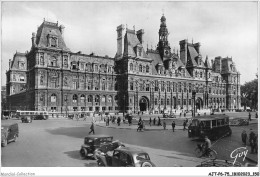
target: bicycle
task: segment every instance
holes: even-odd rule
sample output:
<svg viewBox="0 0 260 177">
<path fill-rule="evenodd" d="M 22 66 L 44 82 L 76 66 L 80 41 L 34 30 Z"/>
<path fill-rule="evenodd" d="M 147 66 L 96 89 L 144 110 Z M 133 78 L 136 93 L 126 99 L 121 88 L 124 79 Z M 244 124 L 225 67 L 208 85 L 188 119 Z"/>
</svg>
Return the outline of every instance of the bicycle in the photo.
<svg viewBox="0 0 260 177">
<path fill-rule="evenodd" d="M 203 144 L 197 144 L 197 146 L 195 150 L 196 157 L 200 158 L 203 157 L 209 158 L 212 159 L 216 159 L 217 157 L 217 152 L 214 150 L 210 148 L 209 147 L 209 152 L 206 152 L 205 145 Z"/>
</svg>

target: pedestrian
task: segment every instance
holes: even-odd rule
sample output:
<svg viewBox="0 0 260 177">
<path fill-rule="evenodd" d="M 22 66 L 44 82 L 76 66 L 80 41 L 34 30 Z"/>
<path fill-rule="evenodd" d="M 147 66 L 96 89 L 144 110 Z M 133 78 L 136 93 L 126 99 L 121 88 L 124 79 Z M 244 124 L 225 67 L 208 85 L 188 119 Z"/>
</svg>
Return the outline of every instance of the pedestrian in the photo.
<svg viewBox="0 0 260 177">
<path fill-rule="evenodd" d="M 244 129 L 241 135 L 242 141 L 244 145 L 246 145 L 247 135 L 247 134 L 245 130 Z"/>
<path fill-rule="evenodd" d="M 253 129 L 250 129 L 251 133 L 250 131 L 249 137 L 249 141 L 251 148 L 251 154 L 253 154 L 255 150 L 256 144 L 255 146 L 256 140 L 256 135 L 253 131 Z"/>
<path fill-rule="evenodd" d="M 164 118 L 163 123 L 164 130 L 166 130 L 166 122 Z"/>
<path fill-rule="evenodd" d="M 151 117 L 150 116 L 149 124 L 151 127 L 152 121 Z"/>
<path fill-rule="evenodd" d="M 258 118 L 258 112 L 255 113 L 255 118 Z"/>
<path fill-rule="evenodd" d="M 153 121 L 153 125 L 157 124 L 156 123 L 156 118 L 154 118 Z"/>
<path fill-rule="evenodd" d="M 186 129 L 186 126 L 187 124 L 185 119 L 183 122 L 183 131 L 187 130 Z"/>
<path fill-rule="evenodd" d="M 182 112 L 180 112 L 180 118 L 182 116 Z"/>
<path fill-rule="evenodd" d="M 184 117 L 186 117 L 186 111 L 184 111 Z"/>
<path fill-rule="evenodd" d="M 158 118 L 158 124 L 156 125 L 161 126 L 161 121 L 159 115 Z"/>
<path fill-rule="evenodd" d="M 143 121 L 141 119 L 138 123 L 138 126 L 137 131 L 141 131 L 143 127 Z"/>
<path fill-rule="evenodd" d="M 95 134 L 94 129 L 94 123 L 93 121 L 90 127 L 90 130 L 92 130 L 88 133 L 90 134 L 91 133 Z"/>
<path fill-rule="evenodd" d="M 251 121 L 251 112 L 249 112 L 249 116 L 248 114 L 249 117 L 248 120 Z"/>
<path fill-rule="evenodd" d="M 109 123 L 110 121 L 108 116 L 106 122 L 107 126 L 109 126 Z"/>
<path fill-rule="evenodd" d="M 118 116 L 117 121 L 118 126 L 120 126 L 121 118 L 119 117 Z"/>
<path fill-rule="evenodd" d="M 172 129 L 174 133 L 175 125 L 176 125 L 174 120 L 172 123 Z"/>
</svg>

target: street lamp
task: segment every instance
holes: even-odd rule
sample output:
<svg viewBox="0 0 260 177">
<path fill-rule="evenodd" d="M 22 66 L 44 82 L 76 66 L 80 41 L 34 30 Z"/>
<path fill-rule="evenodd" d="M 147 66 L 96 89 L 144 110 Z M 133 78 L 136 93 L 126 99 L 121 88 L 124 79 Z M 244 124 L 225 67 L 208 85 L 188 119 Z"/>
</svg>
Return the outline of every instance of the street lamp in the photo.
<svg viewBox="0 0 260 177">
<path fill-rule="evenodd" d="M 195 117 L 195 103 L 196 105 L 195 100 L 196 92 L 194 89 L 192 92 L 193 106 L 192 117 Z"/>
</svg>

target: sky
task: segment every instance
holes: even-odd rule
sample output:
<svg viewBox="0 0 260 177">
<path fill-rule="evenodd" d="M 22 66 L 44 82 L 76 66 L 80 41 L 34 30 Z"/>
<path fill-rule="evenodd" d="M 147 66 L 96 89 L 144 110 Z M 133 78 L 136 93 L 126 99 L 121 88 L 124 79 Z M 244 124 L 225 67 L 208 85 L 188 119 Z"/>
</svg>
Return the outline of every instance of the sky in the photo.
<svg viewBox="0 0 260 177">
<path fill-rule="evenodd" d="M 82 51 L 82 53 L 89 54 L 93 52 L 97 55 L 115 57 L 117 46 L 117 40 L 116 27 L 123 24 L 130 29 L 136 28 L 134 30 L 144 29 L 144 47 L 155 48 L 158 42 L 158 33 L 160 25 L 160 18 L 164 12 L 168 29 L 170 33 L 168 40 L 172 49 L 179 50 L 179 41 L 186 39 L 190 42 L 201 42 L 201 53 L 204 61 L 207 55 L 210 60 L 218 56 L 225 57 L 231 57 L 235 63 L 237 68 L 241 74 L 241 85 L 256 78 L 258 62 L 257 47 L 258 43 L 257 14 L 257 1 L 245 2 L 242 1 L 238 2 L 173 2 L 166 1 L 154 2 L 145 1 L 135 2 L 129 2 L 117 1 L 115 2 L 2 2 L 2 22 L 1 75 L 1 85 L 5 85 L 6 81 L 6 71 L 9 67 L 8 62 L 16 52 L 24 52 L 31 49 L 31 42 L 32 32 L 36 32 L 38 26 L 40 26 L 44 18 L 46 21 L 57 22 L 65 26 L 65 42 L 72 52 Z"/>
</svg>

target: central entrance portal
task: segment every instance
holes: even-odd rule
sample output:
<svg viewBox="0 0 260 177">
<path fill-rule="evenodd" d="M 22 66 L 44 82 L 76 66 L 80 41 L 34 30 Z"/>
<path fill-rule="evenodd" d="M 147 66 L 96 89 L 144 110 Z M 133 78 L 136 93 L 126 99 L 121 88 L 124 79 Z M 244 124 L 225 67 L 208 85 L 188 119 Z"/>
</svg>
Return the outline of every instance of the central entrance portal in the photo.
<svg viewBox="0 0 260 177">
<path fill-rule="evenodd" d="M 147 98 L 146 97 L 142 97 L 139 102 L 140 110 L 141 111 L 147 111 L 149 107 L 149 103 Z"/>
<path fill-rule="evenodd" d="M 203 108 L 203 102 L 201 98 L 197 98 L 196 103 L 196 110 L 199 110 Z"/>
</svg>

